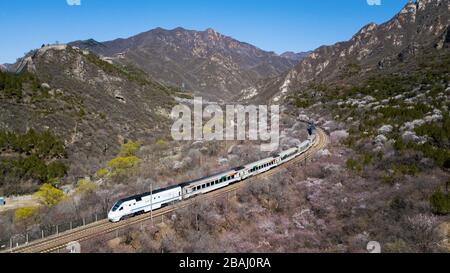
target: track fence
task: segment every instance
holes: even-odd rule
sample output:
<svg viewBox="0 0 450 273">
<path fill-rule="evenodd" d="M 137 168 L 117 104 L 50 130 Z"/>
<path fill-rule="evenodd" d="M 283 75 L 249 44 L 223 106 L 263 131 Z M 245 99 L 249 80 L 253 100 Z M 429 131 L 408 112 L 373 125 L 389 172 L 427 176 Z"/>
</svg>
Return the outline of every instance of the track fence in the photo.
<svg viewBox="0 0 450 273">
<path fill-rule="evenodd" d="M 0 238 L 0 251 L 5 251 L 3 252 L 11 251 L 18 247 L 29 244 L 29 243 L 62 233 L 91 224 L 107 219 L 107 213 L 99 213 L 93 215 L 68 222 L 52 226 L 37 226 L 29 228 L 26 233 L 20 234 L 11 234 L 9 238 Z"/>
</svg>

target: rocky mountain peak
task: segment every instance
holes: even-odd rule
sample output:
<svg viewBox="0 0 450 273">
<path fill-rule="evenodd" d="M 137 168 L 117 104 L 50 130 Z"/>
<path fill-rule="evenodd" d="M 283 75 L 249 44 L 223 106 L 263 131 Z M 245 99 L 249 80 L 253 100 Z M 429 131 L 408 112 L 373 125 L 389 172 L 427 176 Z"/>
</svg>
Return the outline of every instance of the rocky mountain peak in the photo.
<svg viewBox="0 0 450 273">
<path fill-rule="evenodd" d="M 82 41 L 77 41 L 69 44 L 109 58 L 118 63 L 132 63 L 149 74 L 153 78 L 170 85 L 181 87 L 210 99 L 230 99 L 236 95 L 243 89 L 265 78 L 277 76 L 291 69 L 298 61 L 278 56 L 273 52 L 268 52 L 220 33 L 211 28 L 202 31 L 188 30 L 180 27 L 172 30 L 159 28 L 145 32 L 129 38 L 97 43 Z"/>
<path fill-rule="evenodd" d="M 338 81 L 351 77 L 360 78 L 367 74 L 379 71 L 386 71 L 399 64 L 407 61 L 428 50 L 448 48 L 449 39 L 450 0 L 419 0 L 415 2 L 410 1 L 390 20 L 382 24 L 369 23 L 365 26 L 348 41 L 329 46 L 323 46 L 317 49 L 304 59 L 292 70 L 279 77 L 254 86 L 253 89 L 263 89 L 253 93 L 256 97 L 258 93 L 266 99 L 272 96 L 272 101 L 278 101 L 290 92 L 313 81 L 322 82 Z"/>
</svg>

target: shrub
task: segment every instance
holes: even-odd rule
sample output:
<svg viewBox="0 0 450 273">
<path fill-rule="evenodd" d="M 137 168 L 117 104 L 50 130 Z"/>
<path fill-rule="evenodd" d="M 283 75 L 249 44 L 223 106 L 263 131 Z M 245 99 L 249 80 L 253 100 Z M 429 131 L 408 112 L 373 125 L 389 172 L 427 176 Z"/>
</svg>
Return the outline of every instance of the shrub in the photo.
<svg viewBox="0 0 450 273">
<path fill-rule="evenodd" d="M 37 212 L 37 207 L 23 207 L 25 208 L 20 208 L 15 211 L 14 217 L 14 221 L 17 222 L 23 221 L 28 219 L 35 215 Z"/>
<path fill-rule="evenodd" d="M 59 161 L 58 161 L 50 163 L 47 167 L 47 177 L 49 180 L 57 178 L 61 178 L 65 176 L 66 175 L 68 170 L 67 166 L 63 163 Z"/>
<path fill-rule="evenodd" d="M 40 204 L 50 208 L 53 207 L 59 203 L 66 197 L 63 191 L 60 190 L 54 187 L 53 185 L 49 184 L 45 184 L 40 187 L 40 188 L 34 195 L 34 196 L 38 201 Z"/>
<path fill-rule="evenodd" d="M 437 214 L 442 215 L 446 215 L 450 213 L 450 194 L 446 194 L 441 191 L 437 191 L 431 196 L 430 201 L 431 206 L 434 213 Z"/>
<path fill-rule="evenodd" d="M 141 146 L 141 144 L 136 142 L 129 142 L 127 143 L 122 145 L 121 152 L 120 150 L 119 156 L 124 157 L 126 157 L 135 156 L 137 151 L 138 151 Z"/>
<path fill-rule="evenodd" d="M 85 179 L 83 179 L 79 181 L 77 187 L 76 192 L 79 193 L 91 192 L 95 190 L 97 187 L 97 185 L 93 182 L 89 180 Z"/>
<path fill-rule="evenodd" d="M 414 176 L 418 174 L 420 170 L 419 169 L 416 164 L 412 163 L 414 164 L 398 164 L 394 166 L 394 170 L 396 173 L 400 173 L 404 175 L 407 175 Z"/>
<path fill-rule="evenodd" d="M 446 159 L 443 165 L 444 168 L 449 169 L 450 169 L 450 157 Z"/>
<path fill-rule="evenodd" d="M 362 171 L 362 167 L 361 163 L 357 160 L 353 159 L 348 159 L 346 163 L 346 165 L 347 169 L 351 171 L 355 171 L 359 173 L 360 172 Z"/>
<path fill-rule="evenodd" d="M 131 172 L 135 170 L 141 160 L 138 157 L 134 156 L 130 156 L 128 157 L 118 157 L 108 162 L 108 167 L 110 168 L 112 176 L 125 175 L 130 174 Z"/>
<path fill-rule="evenodd" d="M 37 78 L 32 73 L 26 72 L 19 74 L 12 73 L 8 72 L 4 72 L 0 71 L 0 96 L 10 99 L 16 99 L 20 101 L 23 95 L 23 87 L 24 83 L 30 84 L 33 91 L 43 93 L 49 91 L 42 88 L 41 84 Z"/>
<path fill-rule="evenodd" d="M 19 134 L 12 132 L 0 132 L 0 152 L 5 151 L 13 155 L 5 158 L 0 161 L 0 174 L 3 179 L 2 184 L 6 183 L 10 184 L 17 183 L 21 181 L 31 181 L 39 184 L 62 178 L 68 173 L 68 167 L 59 159 L 66 156 L 64 143 L 55 136 L 49 132 L 38 133 L 30 129 L 26 134 Z"/>
<path fill-rule="evenodd" d="M 109 173 L 108 170 L 103 168 L 103 169 L 98 170 L 96 173 L 96 177 L 98 178 L 102 178 L 106 177 Z"/>
<path fill-rule="evenodd" d="M 156 151 L 161 151 L 166 150 L 169 146 L 168 142 L 166 140 L 162 139 L 161 139 L 156 142 L 155 147 Z"/>
<path fill-rule="evenodd" d="M 296 107 L 301 108 L 308 108 L 313 105 L 313 103 L 311 99 L 305 98 L 296 98 L 294 103 Z"/>
<path fill-rule="evenodd" d="M 8 149 L 14 152 L 19 153 L 30 153 L 34 154 L 40 158 L 45 158 L 47 159 L 55 157 L 61 157 L 65 156 L 65 148 L 64 143 L 55 136 L 48 131 L 41 133 L 37 133 L 33 130 L 29 130 L 26 134 L 18 134 L 11 132 L 0 132 L 0 149 Z"/>
</svg>

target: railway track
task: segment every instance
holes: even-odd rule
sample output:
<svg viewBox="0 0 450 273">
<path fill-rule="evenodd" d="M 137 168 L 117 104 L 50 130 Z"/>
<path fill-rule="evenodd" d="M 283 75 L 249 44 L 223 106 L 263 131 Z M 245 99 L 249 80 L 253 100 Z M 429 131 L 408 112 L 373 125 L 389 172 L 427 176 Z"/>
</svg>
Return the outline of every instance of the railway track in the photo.
<svg viewBox="0 0 450 273">
<path fill-rule="evenodd" d="M 115 231 L 147 221 L 151 220 L 151 218 L 158 218 L 190 205 L 199 200 L 215 199 L 220 196 L 234 192 L 243 187 L 248 183 L 251 183 L 260 178 L 269 177 L 279 173 L 284 169 L 290 166 L 294 166 L 311 158 L 318 152 L 326 147 L 329 143 L 329 139 L 326 133 L 317 127 L 317 135 L 315 144 L 305 153 L 289 162 L 284 164 L 280 168 L 276 168 L 240 183 L 234 184 L 202 196 L 180 202 L 153 212 L 127 219 L 117 223 L 112 223 L 107 220 L 103 220 L 92 224 L 68 231 L 26 244 L 7 251 L 11 253 L 52 253 L 64 249 L 72 242 L 83 242 Z"/>
</svg>

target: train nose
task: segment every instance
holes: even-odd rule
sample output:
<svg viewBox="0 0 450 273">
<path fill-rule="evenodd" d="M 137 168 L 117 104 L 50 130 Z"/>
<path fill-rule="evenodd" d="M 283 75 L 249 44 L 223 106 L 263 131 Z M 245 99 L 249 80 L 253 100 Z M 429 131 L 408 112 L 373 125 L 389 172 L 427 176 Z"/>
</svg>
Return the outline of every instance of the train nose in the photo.
<svg viewBox="0 0 450 273">
<path fill-rule="evenodd" d="M 115 217 L 115 213 L 111 212 L 109 212 L 108 215 L 108 219 L 112 221 L 113 221 Z"/>
</svg>

